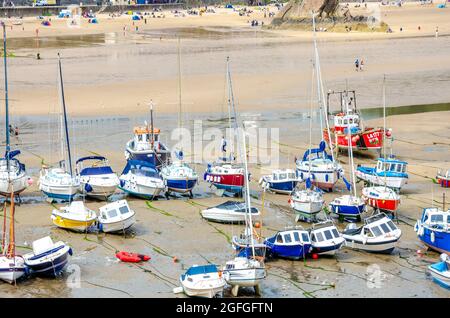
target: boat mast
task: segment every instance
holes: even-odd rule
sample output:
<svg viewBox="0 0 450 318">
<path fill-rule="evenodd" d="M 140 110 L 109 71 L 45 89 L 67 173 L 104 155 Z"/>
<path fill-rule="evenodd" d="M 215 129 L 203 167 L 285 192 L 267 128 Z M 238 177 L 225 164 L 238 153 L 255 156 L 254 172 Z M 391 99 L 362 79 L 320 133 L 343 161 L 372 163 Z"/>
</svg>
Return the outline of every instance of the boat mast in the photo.
<svg viewBox="0 0 450 318">
<path fill-rule="evenodd" d="M 240 150 L 241 157 L 244 163 L 245 181 L 245 196 L 247 215 L 245 219 L 246 221 L 246 227 L 249 232 L 253 258 L 256 256 L 253 235 L 253 228 L 250 197 L 249 179 L 248 181 L 249 175 L 247 157 L 247 152 L 244 123 L 242 121 L 242 141 L 243 149 Z M 234 101 L 234 97 L 232 89 L 232 85 L 231 76 L 229 65 L 229 57 L 227 57 L 227 71 L 229 82 L 229 87 L 231 107 L 233 112 L 235 130 L 237 131 L 238 127 L 237 122 L 238 118 Z"/>
<path fill-rule="evenodd" d="M 329 144 L 333 163 L 335 162 L 333 145 L 331 139 L 331 133 L 329 125 L 328 115 L 326 110 L 324 106 L 325 95 L 323 87 L 323 83 L 321 75 L 320 59 L 319 56 L 317 44 L 317 38 L 316 31 L 315 16 L 314 11 L 312 15 L 313 25 L 313 29 L 314 51 L 314 55 L 316 71 L 317 79 L 318 98 L 320 119 L 320 125 L 322 137 L 322 140 L 324 140 L 324 136 L 322 122 L 322 110 L 325 117 L 325 122 L 329 139 Z"/>
<path fill-rule="evenodd" d="M 10 162 L 9 157 L 10 147 L 10 143 L 9 120 L 9 112 L 8 93 L 7 70 L 7 60 L 6 37 L 6 27 L 5 22 L 2 22 L 3 32 L 3 36 L 4 70 L 4 77 L 5 81 L 4 85 L 5 89 L 5 119 L 6 141 L 6 148 L 5 155 L 7 164 L 8 178 L 9 180 L 9 170 Z"/>
<path fill-rule="evenodd" d="M 154 149 L 154 132 L 153 115 L 153 102 L 154 101 L 150 100 L 150 110 L 151 128 L 150 126 L 151 132 L 151 146 L 152 152 Z M 155 155 L 156 157 L 156 152 Z"/>
<path fill-rule="evenodd" d="M 72 161 L 70 147 L 69 135 L 67 118 L 67 114 L 65 102 L 64 90 L 62 73 L 61 58 L 59 52 L 58 54 L 59 78 L 60 82 L 61 97 L 61 101 L 63 110 L 63 115 L 65 131 L 65 136 L 67 148 L 68 161 L 68 165 L 69 171 L 71 177 L 73 176 L 72 165 Z"/>
<path fill-rule="evenodd" d="M 387 173 L 386 169 L 387 165 L 386 160 L 385 143 L 386 129 L 386 86 L 385 88 L 386 75 L 384 75 L 383 78 L 383 140 L 383 156 L 384 160 L 383 164 L 384 172 L 384 183 L 385 189 L 386 191 L 387 183 Z"/>
<path fill-rule="evenodd" d="M 351 138 L 351 134 L 349 120 L 348 123 L 347 132 L 348 142 L 349 162 L 350 167 L 351 171 L 351 179 L 354 197 L 358 196 L 357 195 L 356 190 L 356 184 L 354 166 L 352 143 Z M 346 113 L 349 114 L 348 94 L 348 90 L 346 90 L 346 92 L 344 96 L 344 100 L 346 105 Z"/>
<path fill-rule="evenodd" d="M 229 126 L 230 132 L 233 132 L 232 137 L 231 139 L 230 137 L 230 150 L 231 148 L 230 157 L 230 161 L 232 161 L 231 159 L 236 157 L 235 155 L 234 142 L 235 136 L 237 133 L 237 121 L 236 114 L 234 108 L 234 98 L 232 85 L 230 69 L 229 64 L 229 55 L 227 58 L 227 67 L 228 99 L 228 112 Z M 232 122 L 231 115 L 232 110 L 233 108 L 234 124 L 234 129 L 232 126 Z"/>
<path fill-rule="evenodd" d="M 180 39 L 178 36 L 178 84 L 179 104 L 178 123 L 178 128 L 182 128 L 182 99 L 181 94 L 182 96 L 181 77 L 181 52 L 180 43 Z"/>
</svg>

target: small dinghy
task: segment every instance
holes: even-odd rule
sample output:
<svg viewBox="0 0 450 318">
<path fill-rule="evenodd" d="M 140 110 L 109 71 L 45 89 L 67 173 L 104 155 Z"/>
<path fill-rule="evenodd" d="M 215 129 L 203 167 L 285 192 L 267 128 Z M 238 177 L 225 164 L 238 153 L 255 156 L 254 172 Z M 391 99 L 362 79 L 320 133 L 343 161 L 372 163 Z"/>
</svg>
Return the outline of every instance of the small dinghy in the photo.
<svg viewBox="0 0 450 318">
<path fill-rule="evenodd" d="M 100 231 L 107 233 L 124 231 L 132 226 L 136 221 L 135 216 L 135 212 L 131 210 L 126 200 L 120 200 L 108 204 L 103 206 L 99 208 L 100 214 L 98 218 L 98 226 Z"/>
<path fill-rule="evenodd" d="M 151 257 L 147 255 L 135 253 L 133 253 L 122 251 L 120 251 L 116 253 L 116 257 L 122 261 L 122 262 L 126 262 L 137 263 L 143 261 L 147 261 L 151 259 Z"/>
<path fill-rule="evenodd" d="M 198 182 L 198 176 L 194 169 L 193 169 L 187 164 L 180 161 L 176 161 L 169 165 L 165 166 L 161 169 L 161 175 L 166 185 L 168 192 L 187 193 L 192 197 L 192 191 L 195 186 Z"/>
<path fill-rule="evenodd" d="M 339 232 L 335 225 L 331 220 L 327 220 L 327 221 L 315 223 L 313 225 L 309 230 L 309 234 L 311 239 L 312 253 L 323 255 L 333 255 L 342 247 L 345 242 L 345 240 Z"/>
<path fill-rule="evenodd" d="M 38 276 L 53 277 L 57 276 L 61 273 L 68 262 L 68 256 L 73 254 L 70 246 L 61 241 L 54 243 L 50 237 L 47 236 L 38 240 L 32 242 L 33 252 L 26 254 L 23 256 L 25 263 L 30 269 L 32 273 Z"/>
<path fill-rule="evenodd" d="M 138 197 L 146 199 L 153 199 L 157 197 L 166 189 L 163 181 L 155 167 L 155 166 L 148 162 L 133 160 L 129 160 L 120 177 L 120 183 L 119 188 L 129 194 Z"/>
<path fill-rule="evenodd" d="M 273 171 L 271 175 L 267 175 L 262 177 L 259 182 L 263 189 L 267 189 L 275 193 L 284 194 L 290 194 L 295 188 L 299 180 L 298 179 L 294 170 L 290 169 L 277 169 Z"/>
<path fill-rule="evenodd" d="M 356 171 L 356 175 L 358 179 L 363 180 L 370 184 L 381 186 L 386 186 L 394 189 L 399 191 L 408 181 L 408 174 L 406 173 L 407 163 L 408 162 L 397 160 L 393 155 L 388 158 L 380 158 L 378 159 L 376 167 L 372 168 L 372 167 L 359 166 Z"/>
<path fill-rule="evenodd" d="M 51 218 L 54 224 L 59 227 L 70 230 L 83 232 L 87 230 L 89 227 L 93 226 L 97 219 L 97 215 L 94 211 L 89 209 L 84 205 L 83 201 L 73 201 L 67 206 L 65 206 L 60 209 L 54 209 L 52 212 Z"/>
<path fill-rule="evenodd" d="M 212 298 L 218 296 L 222 296 L 224 287 L 226 283 L 221 271 L 219 271 L 216 265 L 194 265 L 185 272 L 187 273 L 180 275 L 180 282 L 182 286 L 184 292 L 187 296 L 194 297 L 199 297 Z"/>
<path fill-rule="evenodd" d="M 445 254 L 441 254 L 440 258 L 441 262 L 436 263 L 429 266 L 428 269 L 430 274 L 434 281 L 438 283 L 440 285 L 446 288 L 450 288 L 450 260 L 448 255 L 444 253 Z"/>
<path fill-rule="evenodd" d="M 308 232 L 301 227 L 298 226 L 291 229 L 287 229 L 283 231 L 280 231 L 273 236 L 266 239 L 264 243 L 267 247 L 267 255 L 271 257 L 275 257 L 291 259 L 297 260 L 301 259 L 305 259 L 311 250 L 311 242 L 310 237 Z"/>
<path fill-rule="evenodd" d="M 222 223 L 244 223 L 246 218 L 246 202 L 231 201 L 227 201 L 214 207 L 207 208 L 201 212 L 202 217 L 210 221 Z M 252 216 L 260 216 L 260 211 L 256 208 L 252 206 L 251 210 Z"/>
<path fill-rule="evenodd" d="M 444 171 L 438 170 L 436 177 L 437 182 L 442 186 L 440 187 L 449 188 L 450 186 L 450 169 L 446 171 Z"/>
<path fill-rule="evenodd" d="M 393 213 L 397 210 L 400 203 L 400 195 L 396 193 L 393 189 L 387 187 L 381 186 L 376 186 L 374 187 L 366 187 L 362 189 L 362 196 L 365 200 L 367 204 L 377 210 Z"/>
<path fill-rule="evenodd" d="M 296 221 L 301 220 L 309 222 L 315 219 L 316 215 L 321 211 L 324 204 L 323 193 L 319 190 L 314 190 L 307 188 L 308 189 L 294 191 L 290 198 L 288 202 L 294 210 L 296 217 Z"/>
<path fill-rule="evenodd" d="M 28 268 L 25 264 L 23 257 L 19 256 L 13 256 L 9 257 L 1 254 L 0 259 L 0 279 L 8 283 L 13 284 L 28 272 Z"/>
<path fill-rule="evenodd" d="M 102 156 L 89 156 L 87 157 L 82 157 L 76 161 L 77 173 L 79 175 L 81 192 L 88 196 L 105 200 L 115 192 L 119 184 L 119 179 L 108 164 L 108 162 L 106 158 Z M 92 162 L 92 164 L 86 167 L 83 165 L 87 162 Z"/>
<path fill-rule="evenodd" d="M 432 207 L 430 208 L 425 208 L 422 213 L 421 219 L 416 222 L 414 229 L 416 231 L 419 238 L 426 246 L 441 253 L 445 253 L 450 255 L 450 209 L 446 212 L 436 207 Z"/>
<path fill-rule="evenodd" d="M 402 232 L 384 213 L 380 213 L 365 219 L 363 226 L 356 228 L 356 223 L 350 223 L 342 234 L 343 237 L 346 241 L 346 246 L 352 248 L 369 252 L 389 254 L 393 251 L 397 243 L 401 236 Z"/>
</svg>

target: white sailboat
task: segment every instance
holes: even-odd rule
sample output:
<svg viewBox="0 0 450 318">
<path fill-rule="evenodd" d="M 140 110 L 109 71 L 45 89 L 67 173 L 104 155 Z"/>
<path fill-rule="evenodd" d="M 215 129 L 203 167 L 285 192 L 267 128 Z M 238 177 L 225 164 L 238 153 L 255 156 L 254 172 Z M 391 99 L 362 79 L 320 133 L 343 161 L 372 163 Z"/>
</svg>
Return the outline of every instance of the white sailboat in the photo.
<svg viewBox="0 0 450 318">
<path fill-rule="evenodd" d="M 27 175 L 25 169 L 25 165 L 16 158 L 15 157 L 20 154 L 20 150 L 11 151 L 10 143 L 9 118 L 9 110 L 7 66 L 6 34 L 6 28 L 4 23 L 2 23 L 3 29 L 4 68 L 5 102 L 5 128 L 6 136 L 5 157 L 0 159 L 0 194 L 9 197 L 13 188 L 15 194 L 19 194 L 27 188 L 31 179 Z"/>
<path fill-rule="evenodd" d="M 245 184 L 245 195 L 246 211 L 247 211 L 245 220 L 246 226 L 246 230 L 243 239 L 245 240 L 240 240 L 233 236 L 233 242 L 235 243 L 239 242 L 241 245 L 239 246 L 240 250 L 237 257 L 227 262 L 223 270 L 224 272 L 224 277 L 227 283 L 232 286 L 232 295 L 237 296 L 240 287 L 254 287 L 256 293 L 260 294 L 260 283 L 266 277 L 266 273 L 264 261 L 264 257 L 258 257 L 258 256 L 255 250 L 255 241 L 253 233 L 252 208 L 251 206 L 249 181 L 246 177 Z M 240 154 L 244 164 L 245 175 L 249 175 L 247 159 L 246 143 L 244 129 L 244 125 L 242 125 L 242 141 L 243 149 L 241 149 Z M 235 121 L 235 130 L 237 133 L 237 114 L 233 99 L 231 105 L 233 110 Z M 264 253 L 265 255 L 265 245 L 262 243 Z M 231 77 L 229 77 L 230 83 L 231 85 Z M 243 242 L 245 246 L 241 246 Z"/>
<path fill-rule="evenodd" d="M 80 187 L 80 179 L 72 172 L 72 161 L 69 135 L 67 114 L 65 102 L 64 89 L 62 73 L 61 61 L 59 53 L 58 54 L 59 87 L 60 92 L 62 112 L 61 129 L 64 127 L 64 132 L 61 132 L 61 137 L 65 136 L 65 140 L 61 139 L 61 152 L 63 159 L 65 156 L 64 146 L 66 146 L 67 154 L 67 160 L 60 161 L 60 167 L 51 167 L 44 165 L 40 171 L 39 188 L 49 199 L 54 199 L 64 201 L 71 201 L 78 192 Z"/>
</svg>

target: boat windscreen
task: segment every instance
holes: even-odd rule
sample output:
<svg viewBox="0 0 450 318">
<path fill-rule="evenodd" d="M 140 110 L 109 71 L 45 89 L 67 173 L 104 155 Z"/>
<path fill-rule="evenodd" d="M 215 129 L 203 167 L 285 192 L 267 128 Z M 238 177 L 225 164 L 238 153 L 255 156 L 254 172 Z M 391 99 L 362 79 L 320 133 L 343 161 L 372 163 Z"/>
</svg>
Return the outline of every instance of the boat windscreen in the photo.
<svg viewBox="0 0 450 318">
<path fill-rule="evenodd" d="M 118 214 L 117 215 L 117 210 L 113 209 L 111 210 L 109 210 L 108 213 L 109 218 L 113 218 L 117 216 Z"/>
<path fill-rule="evenodd" d="M 216 265 L 206 265 L 202 266 L 197 266 L 189 268 L 186 274 L 191 275 L 205 274 L 210 273 L 214 273 L 218 272 Z"/>
<path fill-rule="evenodd" d="M 120 208 L 119 206 L 119 210 L 121 214 L 125 214 L 129 212 L 128 206 L 121 206 Z"/>
</svg>

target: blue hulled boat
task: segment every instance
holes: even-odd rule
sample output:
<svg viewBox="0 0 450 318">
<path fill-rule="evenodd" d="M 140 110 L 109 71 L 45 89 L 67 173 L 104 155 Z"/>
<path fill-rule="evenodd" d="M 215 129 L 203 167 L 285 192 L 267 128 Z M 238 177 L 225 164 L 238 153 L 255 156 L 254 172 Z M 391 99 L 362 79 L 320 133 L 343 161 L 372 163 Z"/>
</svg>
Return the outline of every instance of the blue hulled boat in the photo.
<svg viewBox="0 0 450 318">
<path fill-rule="evenodd" d="M 290 194 L 295 188 L 299 180 L 298 179 L 294 170 L 290 169 L 277 169 L 271 172 L 273 174 L 264 176 L 260 179 L 259 183 L 264 189 L 268 189 L 273 192 L 283 194 Z"/>
<path fill-rule="evenodd" d="M 309 234 L 307 231 L 301 228 L 295 228 L 287 230 L 281 231 L 271 237 L 266 239 L 264 243 L 266 244 L 267 248 L 267 252 L 268 256 L 272 257 L 276 257 L 292 259 L 296 260 L 300 259 L 304 259 L 310 253 L 311 249 L 311 242 Z"/>
<path fill-rule="evenodd" d="M 69 255 L 72 255 L 72 251 L 71 247 L 61 241 L 54 243 L 48 236 L 33 242 L 33 252 L 26 254 L 23 256 L 25 263 L 30 269 L 32 274 L 39 276 L 53 277 L 59 275 L 67 264 L 68 262 Z"/>
<path fill-rule="evenodd" d="M 441 253 L 445 253 L 450 255 L 450 210 L 445 212 L 435 207 L 430 208 L 424 208 L 421 219 L 417 221 L 414 228 L 420 240 L 427 246 L 432 249 Z"/>
<path fill-rule="evenodd" d="M 168 192 L 187 193 L 192 197 L 192 191 L 195 186 L 198 182 L 198 176 L 194 169 L 193 169 L 187 164 L 183 162 L 183 155 L 182 151 L 176 152 L 176 157 L 180 160 L 174 162 L 168 166 L 164 166 L 161 170 L 161 175 L 166 185 Z"/>
</svg>

